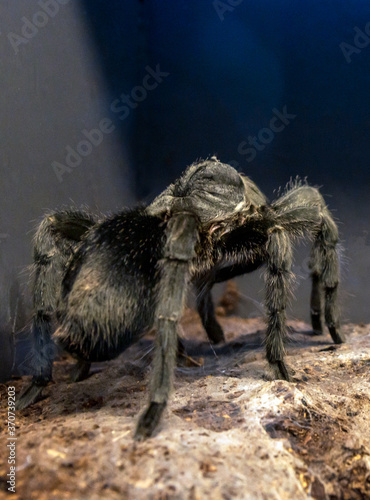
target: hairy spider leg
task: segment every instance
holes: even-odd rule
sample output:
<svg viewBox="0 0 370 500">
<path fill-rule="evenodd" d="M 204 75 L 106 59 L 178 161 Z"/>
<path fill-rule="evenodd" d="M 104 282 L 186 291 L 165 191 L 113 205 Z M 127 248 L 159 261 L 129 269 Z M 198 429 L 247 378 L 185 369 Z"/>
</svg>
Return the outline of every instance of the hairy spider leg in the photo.
<svg viewBox="0 0 370 500">
<path fill-rule="evenodd" d="M 275 377 L 289 380 L 289 375 L 288 370 L 284 362 L 285 349 L 284 345 L 287 337 L 286 318 L 286 309 L 288 301 L 291 295 L 291 289 L 293 274 L 291 270 L 292 262 L 292 248 L 290 238 L 286 231 L 281 227 L 273 227 L 270 232 L 267 243 L 267 266 L 265 276 L 265 284 L 266 292 L 265 299 L 267 311 L 267 320 L 268 322 L 265 341 L 266 347 L 266 356 L 270 365 L 273 369 Z"/>
<path fill-rule="evenodd" d="M 221 326 L 218 322 L 215 315 L 215 310 L 211 293 L 211 289 L 215 281 L 208 280 L 203 286 L 199 281 L 196 285 L 196 303 L 198 312 L 205 330 L 209 339 L 213 344 L 217 344 L 221 342 L 225 342 L 225 337 Z"/>
<path fill-rule="evenodd" d="M 52 213 L 45 216 L 38 228 L 34 239 L 33 288 L 33 299 L 34 313 L 32 321 L 32 334 L 34 347 L 30 359 L 33 376 L 31 383 L 23 392 L 17 400 L 17 409 L 23 409 L 37 401 L 40 397 L 43 389 L 52 379 L 52 367 L 55 354 L 55 345 L 51 337 L 53 332 L 53 316 L 56 310 L 62 280 L 68 262 L 79 242 L 88 229 L 93 226 L 95 222 L 91 216 L 83 212 L 77 211 L 63 211 L 65 212 Z M 73 374 L 73 380 L 79 380 L 88 374 L 90 363 L 78 362 Z"/>
<path fill-rule="evenodd" d="M 195 255 L 195 246 L 198 238 L 197 219 L 189 213 L 178 213 L 171 218 L 166 229 L 166 241 L 163 258 L 160 264 L 161 268 L 161 276 L 158 289 L 158 300 L 155 315 L 155 325 L 157 329 L 156 346 L 149 404 L 146 410 L 140 417 L 136 431 L 135 439 L 142 440 L 152 435 L 167 404 L 172 383 L 176 360 L 177 348 L 177 334 L 178 324 L 183 312 L 190 275 L 189 266 Z"/>
<path fill-rule="evenodd" d="M 323 308 L 325 312 L 325 320 L 334 343 L 344 343 L 344 337 L 339 325 L 338 291 L 339 277 L 338 236 L 338 229 L 318 189 L 305 185 L 303 186 L 295 187 L 272 204 L 278 214 L 278 220 L 293 236 L 305 230 L 309 230 L 314 237 L 314 241 L 311 253 L 309 266 L 311 270 L 312 285 L 311 298 L 311 321 L 314 332 L 321 334 L 323 330 Z M 315 209 L 317 214 L 315 218 Z"/>
<path fill-rule="evenodd" d="M 197 309 L 201 319 L 204 328 L 210 341 L 215 344 L 225 341 L 224 333 L 221 326 L 216 319 L 215 308 L 213 303 L 211 290 L 214 284 L 224 282 L 244 274 L 252 272 L 258 268 L 263 264 L 263 260 L 256 259 L 252 262 L 249 261 L 216 267 L 210 273 L 205 274 L 198 278 L 195 283 L 196 291 L 196 299 Z M 225 252 L 231 254 L 233 250 L 233 246 L 229 244 Z"/>
<path fill-rule="evenodd" d="M 322 221 L 320 229 L 316 236 L 311 252 L 310 265 L 312 280 L 313 284 L 311 296 L 311 316 L 313 329 L 321 334 L 323 330 L 322 311 L 324 301 L 325 321 L 334 342 L 338 344 L 345 342 L 344 334 L 340 329 L 338 298 L 338 289 L 340 270 L 337 244 L 338 242 L 338 229 L 329 212 L 325 206 L 322 210 Z"/>
</svg>

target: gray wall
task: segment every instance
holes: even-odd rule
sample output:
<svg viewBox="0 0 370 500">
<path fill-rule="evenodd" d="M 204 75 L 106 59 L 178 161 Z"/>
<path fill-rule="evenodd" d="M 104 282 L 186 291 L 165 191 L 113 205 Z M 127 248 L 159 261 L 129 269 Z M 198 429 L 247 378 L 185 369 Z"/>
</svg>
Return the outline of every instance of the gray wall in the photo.
<svg viewBox="0 0 370 500">
<path fill-rule="evenodd" d="M 74 0 L 59 6 L 59 10 L 54 17 L 36 14 L 42 11 L 37 1 L 23 0 L 0 0 L 1 35 L 0 40 L 0 106 L 1 112 L 0 135 L 0 290 L 1 298 L 0 325 L 2 329 L 2 351 L 0 371 L 8 372 L 10 363 L 9 336 L 13 329 L 22 327 L 27 316 L 26 311 L 15 321 L 14 314 L 18 304 L 18 315 L 22 304 L 13 297 L 11 307 L 9 301 L 10 288 L 19 285 L 27 311 L 29 300 L 27 267 L 31 261 L 31 242 L 33 231 L 44 211 L 64 206 L 89 206 L 100 211 L 115 210 L 133 203 L 130 175 L 131 163 L 128 141 L 121 140 L 126 130 L 104 134 L 102 142 L 71 171 L 57 176 L 52 165 L 55 161 L 66 165 L 67 146 L 75 149 L 84 136 L 82 131 L 96 129 L 104 118 L 108 118 L 109 98 L 105 91 L 105 84 L 79 3 Z M 122 87 L 132 88 L 131 80 L 136 77 L 136 68 L 131 61 L 126 61 L 125 72 L 128 81 L 122 81 Z M 28 20 L 35 20 L 41 24 L 48 22 L 37 31 L 29 28 L 21 33 Z M 129 116 L 124 126 L 128 130 L 132 121 Z"/>
</svg>

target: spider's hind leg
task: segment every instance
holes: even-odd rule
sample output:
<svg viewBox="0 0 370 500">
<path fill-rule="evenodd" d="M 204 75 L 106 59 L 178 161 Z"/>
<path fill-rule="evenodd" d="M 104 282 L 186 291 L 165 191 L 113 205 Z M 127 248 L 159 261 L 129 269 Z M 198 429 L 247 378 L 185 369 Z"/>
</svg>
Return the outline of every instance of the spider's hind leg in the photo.
<svg viewBox="0 0 370 500">
<path fill-rule="evenodd" d="M 212 298 L 211 290 L 214 284 L 224 282 L 244 274 L 256 270 L 263 262 L 256 259 L 253 262 L 245 261 L 238 262 L 218 268 L 213 269 L 212 273 L 201 275 L 195 282 L 197 297 L 197 308 L 204 328 L 210 341 L 215 344 L 226 341 L 223 329 L 216 319 L 215 310 Z M 229 251 L 232 252 L 232 246 Z"/>
<path fill-rule="evenodd" d="M 18 398 L 16 404 L 16 409 L 21 410 L 25 408 L 39 400 L 43 389 L 52 379 L 52 369 L 55 347 L 51 339 L 52 327 L 52 323 L 50 315 L 39 309 L 34 315 L 32 322 L 32 335 L 34 344 L 33 348 L 27 357 L 27 363 L 33 374 L 33 377 L 30 385 L 26 387 Z"/>
<path fill-rule="evenodd" d="M 70 375 L 70 380 L 73 382 L 78 382 L 84 380 L 88 377 L 91 365 L 91 362 L 79 358 L 72 371 Z"/>
<path fill-rule="evenodd" d="M 306 185 L 293 188 L 273 204 L 279 222 L 291 233 L 298 235 L 308 229 L 315 238 L 311 254 L 310 265 L 312 281 L 311 304 L 311 318 L 313 330 L 319 334 L 323 332 L 323 308 L 325 312 L 325 322 L 335 343 L 344 343 L 344 337 L 339 328 L 339 309 L 337 304 L 339 277 L 339 262 L 337 246 L 338 238 L 338 229 L 318 189 Z"/>
<path fill-rule="evenodd" d="M 322 334 L 323 329 L 322 314 L 323 305 L 324 303 L 325 321 L 334 342 L 338 344 L 343 343 L 345 339 L 343 334 L 340 330 L 339 320 L 338 295 L 339 273 L 339 262 L 337 246 L 338 238 L 338 229 L 329 212 L 325 206 L 322 212 L 322 222 L 321 227 L 316 236 L 311 253 L 310 264 L 312 282 L 311 305 L 311 317 L 313 330 Z"/>
<path fill-rule="evenodd" d="M 83 212 L 66 211 L 51 213 L 44 217 L 36 233 L 34 241 L 33 284 L 33 298 L 34 312 L 32 322 L 33 347 L 26 360 L 33 377 L 30 385 L 25 389 L 17 400 L 16 409 L 23 409 L 36 402 L 40 397 L 43 389 L 52 379 L 52 367 L 56 349 L 52 339 L 53 325 L 53 319 L 60 293 L 60 287 L 68 261 L 85 233 L 95 222 L 91 216 Z M 87 367 L 85 363 L 76 370 L 79 378 L 86 373 Z"/>
<path fill-rule="evenodd" d="M 211 288 L 214 283 L 208 283 L 204 288 L 197 282 L 197 308 L 204 328 L 210 341 L 214 344 L 217 344 L 221 342 L 225 342 L 225 337 L 222 328 L 218 322 L 215 315 L 215 310 L 212 298 L 211 292 Z"/>
<path fill-rule="evenodd" d="M 310 300 L 310 312 L 312 328 L 313 332 L 318 335 L 322 334 L 324 330 L 323 315 L 323 307 L 324 297 L 323 286 L 320 275 L 316 273 L 311 273 L 312 283 L 311 295 Z"/>
</svg>

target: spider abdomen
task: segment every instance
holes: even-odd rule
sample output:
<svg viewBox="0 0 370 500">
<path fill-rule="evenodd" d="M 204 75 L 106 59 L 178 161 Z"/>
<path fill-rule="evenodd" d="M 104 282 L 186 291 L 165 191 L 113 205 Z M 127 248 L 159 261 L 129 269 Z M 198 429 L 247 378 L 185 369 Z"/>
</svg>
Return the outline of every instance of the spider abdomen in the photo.
<svg viewBox="0 0 370 500">
<path fill-rule="evenodd" d="M 63 282 L 58 316 L 61 326 L 54 335 L 54 339 L 65 349 L 71 353 L 89 361 L 100 361 L 114 358 L 139 338 L 153 324 L 156 301 L 156 287 L 158 280 L 157 262 L 162 258 L 164 229 L 157 217 L 147 215 L 143 209 L 123 212 L 97 225 L 72 259 Z"/>
</svg>

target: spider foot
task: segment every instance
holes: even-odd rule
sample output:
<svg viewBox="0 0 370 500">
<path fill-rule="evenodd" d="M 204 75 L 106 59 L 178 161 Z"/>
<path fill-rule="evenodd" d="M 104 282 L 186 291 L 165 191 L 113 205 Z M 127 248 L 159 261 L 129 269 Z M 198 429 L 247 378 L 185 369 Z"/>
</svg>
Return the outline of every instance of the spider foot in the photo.
<svg viewBox="0 0 370 500">
<path fill-rule="evenodd" d="M 135 434 L 135 440 L 142 441 L 152 436 L 153 432 L 157 426 L 159 422 L 164 409 L 166 407 L 166 403 L 161 403 L 151 402 L 147 409 L 140 418 L 138 424 Z"/>
<path fill-rule="evenodd" d="M 42 392 L 47 383 L 35 381 L 32 381 L 30 385 L 23 391 L 17 400 L 15 406 L 16 410 L 22 410 L 35 403 L 41 399 Z"/>
<path fill-rule="evenodd" d="M 337 327 L 328 325 L 328 328 L 331 336 L 335 344 L 341 344 L 345 342 L 345 336 L 343 332 Z"/>
<path fill-rule="evenodd" d="M 320 313 L 312 312 L 311 315 L 312 330 L 315 335 L 322 335 L 324 330 L 324 327 L 321 315 Z"/>
<path fill-rule="evenodd" d="M 88 376 L 91 365 L 91 363 L 87 361 L 80 359 L 79 358 L 71 373 L 70 378 L 71 382 L 78 382 L 83 380 L 87 378 Z"/>
<path fill-rule="evenodd" d="M 210 340 L 213 344 L 218 344 L 224 342 L 225 342 L 225 337 L 222 328 L 217 321 L 207 325 L 206 331 L 208 336 Z"/>
<path fill-rule="evenodd" d="M 270 362 L 270 365 L 273 371 L 274 377 L 274 379 L 278 379 L 282 380 L 291 381 L 291 375 L 293 374 L 291 370 L 289 370 L 284 362 L 284 361 L 279 360 L 274 362 Z"/>
</svg>

